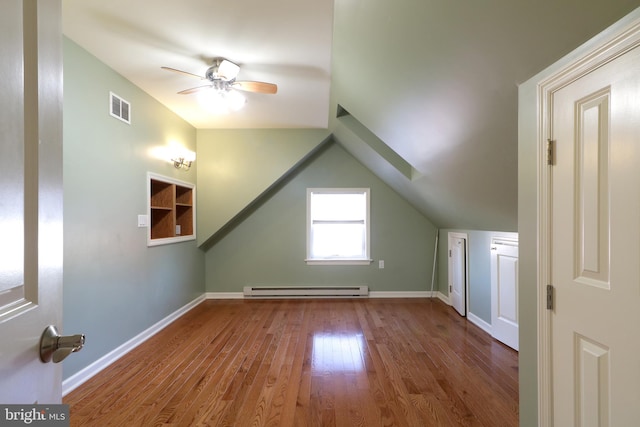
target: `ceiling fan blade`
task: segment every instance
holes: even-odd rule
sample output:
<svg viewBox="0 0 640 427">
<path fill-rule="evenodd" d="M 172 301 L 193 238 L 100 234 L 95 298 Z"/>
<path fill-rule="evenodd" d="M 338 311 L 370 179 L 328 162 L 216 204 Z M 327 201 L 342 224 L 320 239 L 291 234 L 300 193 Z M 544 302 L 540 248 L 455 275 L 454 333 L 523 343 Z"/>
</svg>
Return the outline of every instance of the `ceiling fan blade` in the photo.
<svg viewBox="0 0 640 427">
<path fill-rule="evenodd" d="M 197 92 L 203 90 L 212 88 L 212 85 L 203 85 L 205 86 L 200 86 L 188 89 L 187 89 L 177 92 L 179 94 L 189 94 Z"/>
<path fill-rule="evenodd" d="M 220 62 L 218 69 L 218 76 L 226 80 L 231 80 L 235 78 L 239 73 L 240 67 L 236 64 L 225 59 Z"/>
<path fill-rule="evenodd" d="M 188 72 L 176 69 L 169 67 L 162 66 L 161 68 L 165 70 L 174 72 L 186 75 L 193 77 L 195 77 L 199 79 L 204 80 L 204 77 Z"/>
<path fill-rule="evenodd" d="M 255 81 L 237 81 L 232 84 L 232 88 L 236 89 L 250 92 L 254 92 L 268 94 L 277 94 L 277 85 L 275 84 Z"/>
</svg>

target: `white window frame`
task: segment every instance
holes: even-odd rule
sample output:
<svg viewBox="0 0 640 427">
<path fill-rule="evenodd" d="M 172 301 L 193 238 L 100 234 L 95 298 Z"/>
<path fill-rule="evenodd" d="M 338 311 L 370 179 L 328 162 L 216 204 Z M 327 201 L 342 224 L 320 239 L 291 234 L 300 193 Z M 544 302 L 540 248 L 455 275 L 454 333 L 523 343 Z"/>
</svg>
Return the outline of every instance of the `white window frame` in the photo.
<svg viewBox="0 0 640 427">
<path fill-rule="evenodd" d="M 307 188 L 307 233 L 306 237 L 307 243 L 307 255 L 305 261 L 308 265 L 368 265 L 373 261 L 370 257 L 370 188 Z M 311 209 L 312 193 L 321 194 L 347 194 L 364 193 L 366 206 L 365 231 L 365 256 L 361 258 L 332 257 L 314 258 L 311 257 L 311 230 L 312 226 Z"/>
</svg>

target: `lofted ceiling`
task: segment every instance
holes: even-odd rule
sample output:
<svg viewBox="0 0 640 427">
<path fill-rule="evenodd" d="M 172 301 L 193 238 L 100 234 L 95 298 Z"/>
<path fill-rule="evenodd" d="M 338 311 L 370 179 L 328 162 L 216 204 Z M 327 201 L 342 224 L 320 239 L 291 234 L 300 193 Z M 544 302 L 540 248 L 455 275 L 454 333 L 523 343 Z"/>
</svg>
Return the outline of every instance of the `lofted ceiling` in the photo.
<svg viewBox="0 0 640 427">
<path fill-rule="evenodd" d="M 221 1 L 213 0 L 134 0 L 63 0 L 63 30 L 64 34 L 197 128 L 326 128 L 329 108 L 333 0 L 304 1 L 292 0 L 261 1 L 251 0 Z M 238 79 L 270 82 L 278 85 L 278 95 L 246 93 L 246 107 L 232 114 L 212 115 L 199 105 L 195 94 L 179 95 L 178 91 L 201 85 L 201 81 L 195 78 L 162 70 L 162 65 L 203 76 L 214 58 L 225 58 L 241 66 Z"/>
<path fill-rule="evenodd" d="M 344 145 L 395 189 L 409 200 L 440 228 L 462 228 L 480 230 L 516 231 L 518 224 L 518 86 L 606 28 L 640 5 L 639 0 L 401 0 L 392 2 L 383 0 L 336 0 L 335 7 L 332 88 L 333 99 L 362 126 L 335 126 L 333 132 Z M 362 144 L 357 139 L 381 140 L 414 169 L 408 178 L 381 163 L 371 143 Z"/>
<path fill-rule="evenodd" d="M 222 2 L 215 0 L 135 0 L 63 0 L 63 33 L 199 129 L 230 128 L 329 128 L 339 142 L 430 218 L 438 227 L 515 231 L 517 226 L 517 86 L 639 6 L 640 0 L 396 0 L 291 0 Z M 175 92 L 198 85 L 197 79 L 161 70 L 163 65 L 202 75 L 214 57 L 224 57 L 242 66 L 238 79 L 265 81 L 278 84 L 278 95 L 249 94 L 245 109 L 222 117 L 208 114 L 190 97 Z M 384 152 L 390 151 L 409 166 L 412 173 L 399 173 Z M 351 115 L 356 130 L 335 119 L 338 104 Z"/>
</svg>

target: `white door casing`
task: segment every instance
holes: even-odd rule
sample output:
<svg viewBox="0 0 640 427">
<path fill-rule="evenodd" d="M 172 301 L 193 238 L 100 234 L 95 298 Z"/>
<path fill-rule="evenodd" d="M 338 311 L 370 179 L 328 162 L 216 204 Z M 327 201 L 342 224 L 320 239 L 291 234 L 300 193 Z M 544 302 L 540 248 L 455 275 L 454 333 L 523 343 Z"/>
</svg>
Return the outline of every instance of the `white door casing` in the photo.
<svg viewBox="0 0 640 427">
<path fill-rule="evenodd" d="M 448 266 L 449 288 L 449 298 L 451 304 L 461 316 L 466 316 L 467 310 L 466 292 L 467 284 L 467 235 L 462 233 L 449 233 L 448 239 L 449 259 Z"/>
<path fill-rule="evenodd" d="M 60 1 L 53 0 L 2 2 L 0 13 L 1 88 L 0 143 L 0 266 L 0 391 L 0 403 L 61 403 L 61 365 L 42 363 L 39 356 L 39 340 L 46 326 L 60 324 L 62 303 L 62 69 Z"/>
<path fill-rule="evenodd" d="M 539 84 L 540 126 L 539 131 L 540 196 L 539 227 L 540 250 L 539 279 L 539 424 L 545 426 L 602 426 L 635 425 L 640 417 L 640 340 L 637 330 L 640 318 L 640 150 L 640 18 L 619 27 L 616 33 L 609 32 L 606 39 Z M 546 166 L 546 139 L 554 140 L 554 165 Z M 546 284 L 554 286 L 552 311 L 546 309 Z"/>
<path fill-rule="evenodd" d="M 517 240 L 493 237 L 491 243 L 491 311 L 492 315 L 491 330 L 493 337 L 516 350 L 519 350 L 518 289 L 518 244 Z"/>
</svg>

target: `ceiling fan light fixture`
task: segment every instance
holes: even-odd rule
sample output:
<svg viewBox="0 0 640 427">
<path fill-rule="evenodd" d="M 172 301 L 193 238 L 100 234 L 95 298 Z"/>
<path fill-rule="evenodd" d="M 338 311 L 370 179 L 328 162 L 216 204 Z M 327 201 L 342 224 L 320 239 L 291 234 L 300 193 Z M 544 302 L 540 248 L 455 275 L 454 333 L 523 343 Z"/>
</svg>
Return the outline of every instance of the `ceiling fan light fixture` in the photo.
<svg viewBox="0 0 640 427">
<path fill-rule="evenodd" d="M 212 88 L 209 90 L 203 90 L 198 92 L 198 102 L 207 110 L 214 114 L 226 114 L 241 109 L 246 103 L 246 98 L 240 93 L 234 90 L 223 90 Z"/>
<path fill-rule="evenodd" d="M 240 91 L 267 94 L 277 94 L 277 84 L 257 81 L 241 81 L 235 80 L 241 67 L 223 58 L 217 58 L 212 66 L 207 69 L 203 77 L 192 73 L 169 67 L 161 67 L 162 69 L 176 73 L 193 77 L 205 81 L 206 84 L 179 91 L 178 94 L 185 95 L 197 93 L 199 102 L 202 107 L 214 114 L 226 114 L 241 109 L 247 101 Z"/>
<path fill-rule="evenodd" d="M 214 72 L 217 77 L 227 81 L 235 79 L 239 72 L 240 68 L 238 65 L 227 60 L 217 59 L 215 65 L 213 66 Z M 207 74 L 209 73 L 207 70 Z"/>
<path fill-rule="evenodd" d="M 225 93 L 225 99 L 227 100 L 229 108 L 233 111 L 236 111 L 244 107 L 246 100 L 245 96 L 238 92 L 234 90 L 230 90 Z"/>
</svg>

